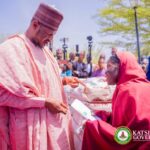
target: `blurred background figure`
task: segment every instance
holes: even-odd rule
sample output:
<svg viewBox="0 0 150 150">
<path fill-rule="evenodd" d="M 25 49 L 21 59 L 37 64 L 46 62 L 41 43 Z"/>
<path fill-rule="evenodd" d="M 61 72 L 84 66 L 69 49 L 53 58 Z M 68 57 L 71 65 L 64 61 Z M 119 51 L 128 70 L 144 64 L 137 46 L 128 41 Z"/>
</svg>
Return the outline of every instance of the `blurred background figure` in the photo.
<svg viewBox="0 0 150 150">
<path fill-rule="evenodd" d="M 63 53 L 62 49 L 57 49 L 56 52 L 56 56 L 57 60 L 63 60 Z"/>
<path fill-rule="evenodd" d="M 67 62 L 67 63 L 63 65 L 61 75 L 62 77 L 71 76 L 72 76 L 72 63 L 71 62 Z"/>
<path fill-rule="evenodd" d="M 144 58 L 141 63 L 141 66 L 145 73 L 147 72 L 148 60 L 147 58 Z"/>
<path fill-rule="evenodd" d="M 63 60 L 63 53 L 62 49 L 57 49 L 56 52 L 56 57 L 59 67 L 60 71 L 59 69 L 61 75 L 64 76 L 64 74 L 63 74 L 66 70 L 66 68 L 67 60 Z"/>
<path fill-rule="evenodd" d="M 149 55 L 148 62 L 147 71 L 146 75 L 148 80 L 150 81 L 150 57 Z"/>
<path fill-rule="evenodd" d="M 112 49 L 111 54 L 114 55 L 116 54 L 117 50 L 115 47 L 112 47 Z"/>
<path fill-rule="evenodd" d="M 79 55 L 78 60 L 74 62 L 73 67 L 73 76 L 81 78 L 85 78 L 88 77 L 88 73 L 86 69 L 86 65 L 83 61 L 85 57 L 85 53 L 83 52 L 82 51 Z"/>
<path fill-rule="evenodd" d="M 100 54 L 97 67 L 95 68 L 92 74 L 92 77 L 104 77 L 105 76 L 106 68 L 105 55 L 104 54 Z"/>
<path fill-rule="evenodd" d="M 69 55 L 69 62 L 73 63 L 75 60 L 75 53 L 74 52 L 70 52 Z"/>
</svg>

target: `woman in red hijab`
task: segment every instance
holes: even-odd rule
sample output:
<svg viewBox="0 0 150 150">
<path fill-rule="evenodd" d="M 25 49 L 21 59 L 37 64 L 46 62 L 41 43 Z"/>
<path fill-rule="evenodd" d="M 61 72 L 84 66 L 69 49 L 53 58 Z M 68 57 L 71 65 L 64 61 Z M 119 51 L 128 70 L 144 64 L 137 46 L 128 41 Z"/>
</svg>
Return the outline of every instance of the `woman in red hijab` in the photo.
<svg viewBox="0 0 150 150">
<path fill-rule="evenodd" d="M 144 72 L 137 62 L 135 56 L 128 52 L 117 52 L 115 56 L 111 56 L 107 64 L 107 70 L 106 75 L 108 84 L 117 84 L 113 97 L 112 102 L 112 112 L 111 114 L 101 111 L 97 113 L 102 120 L 90 121 L 86 121 L 83 139 L 82 150 L 138 150 L 150 150 L 150 84 L 148 80 L 146 80 L 146 76 Z M 119 132 L 121 136 L 132 138 L 126 144 L 117 142 L 118 141 L 114 139 L 119 139 Z M 129 135 L 124 132 L 121 133 L 117 128 L 123 126 L 131 131 L 131 134 Z"/>
</svg>

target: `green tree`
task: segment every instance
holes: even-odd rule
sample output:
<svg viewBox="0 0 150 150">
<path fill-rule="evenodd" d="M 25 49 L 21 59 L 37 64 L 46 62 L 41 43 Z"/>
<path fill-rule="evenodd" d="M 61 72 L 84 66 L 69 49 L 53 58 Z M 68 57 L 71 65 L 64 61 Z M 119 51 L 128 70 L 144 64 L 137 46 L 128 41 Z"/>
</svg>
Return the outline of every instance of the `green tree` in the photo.
<svg viewBox="0 0 150 150">
<path fill-rule="evenodd" d="M 112 40 L 108 42 L 102 42 L 103 44 L 107 44 L 113 46 L 120 46 L 125 48 L 128 50 L 136 50 L 136 40 L 134 11 L 130 4 L 130 0 L 108 0 L 108 5 L 103 9 L 99 10 L 98 15 L 98 23 L 100 26 L 100 34 L 103 36 L 110 36 L 110 35 L 114 37 L 114 40 Z M 140 0 L 140 4 L 137 8 L 138 25 L 140 38 L 140 43 L 141 53 L 144 55 L 149 55 L 150 53 L 150 0 Z"/>
</svg>

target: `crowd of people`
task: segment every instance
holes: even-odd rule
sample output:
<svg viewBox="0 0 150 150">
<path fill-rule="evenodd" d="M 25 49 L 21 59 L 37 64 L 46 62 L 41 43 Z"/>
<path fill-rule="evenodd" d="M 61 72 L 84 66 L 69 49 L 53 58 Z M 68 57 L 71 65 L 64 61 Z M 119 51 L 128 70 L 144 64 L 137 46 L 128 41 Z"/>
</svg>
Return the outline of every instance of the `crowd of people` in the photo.
<svg viewBox="0 0 150 150">
<path fill-rule="evenodd" d="M 69 59 L 64 60 L 63 57 L 63 51 L 61 49 L 57 49 L 59 50 L 56 50 L 56 58 L 58 62 L 60 70 L 60 73 L 62 77 L 68 76 L 72 76 L 80 78 L 97 77 L 103 77 L 105 76 L 106 66 L 106 59 L 104 54 L 100 54 L 99 57 L 97 64 L 93 64 L 91 60 L 91 56 L 89 56 L 89 54 L 86 55 L 85 52 L 80 52 L 78 56 L 73 52 L 70 52 L 69 55 Z M 86 61 L 85 62 L 85 58 L 86 56 Z"/>
<path fill-rule="evenodd" d="M 35 13 L 26 32 L 22 34 L 17 34 L 9 38 L 0 45 L 0 61 L 1 65 L 0 70 L 0 150 L 74 150 L 73 130 L 71 121 L 72 119 L 63 86 L 62 78 L 68 76 L 73 76 L 74 81 L 81 83 L 78 78 L 97 77 L 101 77 L 105 76 L 106 80 L 109 85 L 117 85 L 112 100 L 112 113 L 107 113 L 100 110 L 96 112 L 100 119 L 93 121 L 87 121 L 84 126 L 84 134 L 82 144 L 82 150 L 108 150 L 112 149 L 117 150 L 121 149 L 130 150 L 134 149 L 149 150 L 150 146 L 150 138 L 144 141 L 131 141 L 126 145 L 119 145 L 114 139 L 114 134 L 118 127 L 123 126 L 127 127 L 132 131 L 150 131 L 150 103 L 149 99 L 150 93 L 150 82 L 146 79 L 150 79 L 150 58 L 146 73 L 138 63 L 135 57 L 132 53 L 119 51 L 112 47 L 112 55 L 106 65 L 106 58 L 104 54 L 100 54 L 97 65 L 95 67 L 91 61 L 91 56 L 87 55 L 82 51 L 77 58 L 74 53 L 70 52 L 68 61 L 63 59 L 63 53 L 61 49 L 56 51 L 56 59 L 46 45 L 52 40 L 54 35 L 57 31 L 63 19 L 62 13 L 54 7 L 41 3 Z M 84 61 L 86 55 L 86 64 Z M 75 87 L 79 85 L 72 85 Z"/>
</svg>

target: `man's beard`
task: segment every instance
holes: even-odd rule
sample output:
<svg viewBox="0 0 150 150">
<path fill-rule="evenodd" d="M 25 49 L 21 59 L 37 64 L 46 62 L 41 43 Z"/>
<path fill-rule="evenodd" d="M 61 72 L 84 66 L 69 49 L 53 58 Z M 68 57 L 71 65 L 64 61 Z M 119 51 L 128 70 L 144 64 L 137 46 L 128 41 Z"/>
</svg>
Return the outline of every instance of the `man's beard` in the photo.
<svg viewBox="0 0 150 150">
<path fill-rule="evenodd" d="M 42 48 L 42 47 L 38 41 L 34 39 L 31 39 L 32 43 L 36 46 L 40 48 Z"/>
</svg>

